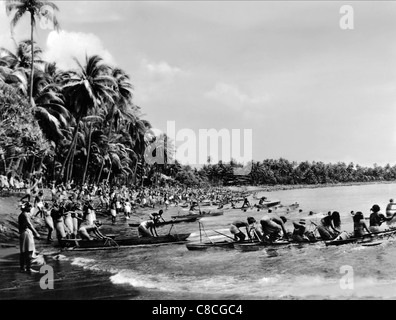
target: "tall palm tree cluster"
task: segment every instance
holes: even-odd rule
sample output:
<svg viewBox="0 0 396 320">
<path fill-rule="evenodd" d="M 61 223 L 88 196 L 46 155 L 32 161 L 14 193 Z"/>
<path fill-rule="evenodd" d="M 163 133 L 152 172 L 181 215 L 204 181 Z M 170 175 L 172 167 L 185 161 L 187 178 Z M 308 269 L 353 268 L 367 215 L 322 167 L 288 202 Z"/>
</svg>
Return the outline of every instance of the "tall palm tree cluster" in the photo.
<svg viewBox="0 0 396 320">
<path fill-rule="evenodd" d="M 159 138 L 149 134 L 151 126 L 149 122 L 141 118 L 140 108 L 132 102 L 132 85 L 129 75 L 121 69 L 107 66 L 99 55 L 88 56 L 83 63 L 75 59 L 76 70 L 60 70 L 55 64 L 41 60 L 42 51 L 33 39 L 33 31 L 37 19 L 41 14 L 41 6 L 47 5 L 58 11 L 57 5 L 47 1 L 25 0 L 7 0 L 6 5 L 7 13 L 12 14 L 11 27 L 15 26 L 25 14 L 31 18 L 31 39 L 16 43 L 14 51 L 0 48 L 0 105 L 3 116 L 0 146 L 0 154 L 5 174 L 23 176 L 38 170 L 42 171 L 48 180 L 75 180 L 83 183 L 88 180 L 94 182 L 115 180 L 134 181 L 146 177 L 148 171 L 153 172 L 144 161 L 146 146 Z M 40 129 L 42 134 L 33 136 L 28 139 L 12 139 L 22 130 L 33 133 Z M 7 116 L 8 122 L 19 129 L 12 131 L 5 120 Z M 55 17 L 54 26 L 59 27 Z M 23 112 L 25 118 L 20 117 Z"/>
<path fill-rule="evenodd" d="M 11 112 L 21 110 L 26 114 L 34 116 L 35 122 L 24 121 L 24 124 L 36 128 L 38 124 L 43 136 L 35 143 L 11 139 L 12 135 L 4 118 L 2 127 L 4 132 L 1 140 L 4 168 L 8 173 L 13 172 L 21 175 L 31 168 L 29 173 L 42 168 L 49 179 L 77 180 L 85 182 L 87 178 L 91 181 L 109 180 L 121 175 L 134 181 L 143 169 L 142 165 L 145 148 L 153 137 L 146 133 L 151 127 L 149 122 L 140 118 L 140 108 L 132 103 L 132 85 L 129 77 L 122 69 L 108 67 L 98 55 L 87 57 L 85 63 L 76 62 L 77 66 L 76 70 L 59 70 L 54 63 L 45 62 L 40 59 L 41 49 L 35 44 L 34 49 L 34 72 L 31 91 L 28 79 L 30 75 L 28 62 L 31 48 L 30 41 L 19 42 L 14 52 L 2 48 L 0 52 L 0 98 L 2 118 L 8 117 L 9 122 L 15 124 L 12 120 L 22 115 Z M 25 156 L 25 165 L 13 166 L 12 158 Z M 32 100 L 29 104 L 28 92 L 32 91 Z M 19 156 L 15 150 L 16 145 L 20 149 Z M 43 138 L 47 140 L 47 144 L 41 143 Z M 47 149 L 42 150 L 45 144 Z"/>
</svg>

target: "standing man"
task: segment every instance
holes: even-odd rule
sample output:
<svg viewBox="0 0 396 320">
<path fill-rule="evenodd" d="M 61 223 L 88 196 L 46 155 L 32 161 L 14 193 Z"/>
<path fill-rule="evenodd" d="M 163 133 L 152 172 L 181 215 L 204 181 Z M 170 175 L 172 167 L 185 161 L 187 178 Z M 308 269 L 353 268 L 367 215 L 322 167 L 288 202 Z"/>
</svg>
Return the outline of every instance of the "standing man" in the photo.
<svg viewBox="0 0 396 320">
<path fill-rule="evenodd" d="M 20 236 L 19 238 L 20 242 L 20 272 L 27 272 L 28 274 L 37 273 L 39 272 L 31 268 L 31 264 L 33 255 L 35 251 L 34 235 L 36 238 L 40 238 L 39 233 L 35 229 L 30 220 L 29 214 L 32 207 L 30 203 L 26 202 L 21 208 L 22 212 L 20 214 L 18 218 L 18 224 Z"/>
</svg>

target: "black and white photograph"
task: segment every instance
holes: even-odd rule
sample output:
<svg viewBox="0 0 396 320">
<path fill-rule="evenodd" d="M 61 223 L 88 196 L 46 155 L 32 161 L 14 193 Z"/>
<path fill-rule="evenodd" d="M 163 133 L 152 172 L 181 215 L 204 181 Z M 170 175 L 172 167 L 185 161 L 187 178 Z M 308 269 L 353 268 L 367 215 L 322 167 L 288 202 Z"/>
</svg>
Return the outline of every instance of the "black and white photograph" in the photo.
<svg viewBox="0 0 396 320">
<path fill-rule="evenodd" d="M 0 300 L 111 300 L 146 301 L 144 317 L 170 316 L 174 318 L 230 316 L 237 318 L 251 314 L 248 302 L 273 300 L 396 300 L 396 1 L 220 1 L 0 0 Z"/>
</svg>

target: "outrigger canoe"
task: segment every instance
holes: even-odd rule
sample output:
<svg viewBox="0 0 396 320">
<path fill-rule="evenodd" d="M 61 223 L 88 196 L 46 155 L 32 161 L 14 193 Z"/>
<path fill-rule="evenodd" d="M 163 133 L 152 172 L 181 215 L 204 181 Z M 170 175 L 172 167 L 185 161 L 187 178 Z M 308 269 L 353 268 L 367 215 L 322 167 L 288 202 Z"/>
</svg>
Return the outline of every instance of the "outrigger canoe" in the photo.
<svg viewBox="0 0 396 320">
<path fill-rule="evenodd" d="M 230 241 L 225 240 L 223 241 L 212 242 L 208 242 L 190 243 L 186 244 L 186 248 L 191 251 L 204 250 L 206 250 L 210 248 L 234 248 L 234 243 L 236 242 Z"/>
<path fill-rule="evenodd" d="M 279 200 L 275 200 L 271 201 L 265 201 L 261 204 L 258 204 L 254 205 L 255 207 L 264 209 L 273 207 L 277 206 L 281 204 L 281 201 Z"/>
<path fill-rule="evenodd" d="M 297 203 L 293 203 L 295 204 L 287 205 L 278 205 L 274 207 L 274 210 L 281 211 L 290 211 L 297 210 L 299 208 L 299 204 Z"/>
<path fill-rule="evenodd" d="M 347 244 L 360 244 L 368 246 L 371 245 L 377 245 L 383 243 L 380 241 L 375 241 L 373 240 L 384 239 L 386 240 L 395 235 L 396 235 L 396 228 L 391 228 L 393 229 L 386 230 L 381 232 L 366 234 L 361 237 L 352 237 L 347 239 L 333 240 L 327 241 L 325 242 L 326 246 L 337 246 Z"/>
<path fill-rule="evenodd" d="M 198 217 L 193 216 L 195 217 L 188 217 L 174 218 L 171 220 L 165 221 L 161 221 L 157 223 L 156 222 L 156 226 L 161 226 L 166 225 L 179 223 L 184 222 L 195 222 L 200 217 L 196 216 Z M 131 227 L 137 227 L 141 224 L 138 222 L 133 222 L 128 224 Z"/>
<path fill-rule="evenodd" d="M 364 246 L 374 246 L 378 245 L 382 243 L 382 241 L 375 241 L 381 239 L 387 240 L 392 236 L 396 235 L 396 228 L 395 228 L 381 232 L 373 233 L 364 235 L 361 237 L 354 237 L 346 239 L 334 240 L 325 240 L 318 238 L 313 241 L 306 241 L 300 242 L 294 241 L 280 240 L 272 242 L 263 242 L 259 241 L 253 242 L 241 242 L 243 243 L 235 242 L 234 244 L 234 248 L 244 250 L 256 250 L 262 247 L 276 247 L 297 246 L 310 245 L 314 244 L 323 243 L 327 246 L 338 246 L 348 244 L 360 244 Z"/>
<path fill-rule="evenodd" d="M 108 238 L 106 239 L 84 240 L 80 239 L 64 239 L 60 240 L 61 247 L 66 248 L 82 248 L 86 249 L 107 248 L 116 248 L 122 246 L 134 246 L 156 244 L 161 244 L 186 241 L 186 240 L 190 235 L 190 233 L 186 233 L 184 234 L 169 234 L 156 237 L 137 237 L 113 239 Z"/>
<path fill-rule="evenodd" d="M 179 215 L 175 215 L 171 216 L 172 219 L 191 218 L 195 217 L 198 218 L 206 217 L 211 216 L 216 216 L 223 215 L 224 213 L 224 211 L 220 210 L 214 210 L 206 212 L 204 211 L 203 211 L 200 213 L 191 213 L 191 210 L 189 214 Z"/>
</svg>

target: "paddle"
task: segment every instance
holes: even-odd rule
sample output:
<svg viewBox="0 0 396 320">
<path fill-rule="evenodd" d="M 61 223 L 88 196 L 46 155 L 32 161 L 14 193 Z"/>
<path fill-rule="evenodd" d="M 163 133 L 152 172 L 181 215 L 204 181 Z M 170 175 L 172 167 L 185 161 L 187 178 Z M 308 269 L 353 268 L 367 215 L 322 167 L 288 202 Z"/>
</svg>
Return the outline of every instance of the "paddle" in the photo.
<svg viewBox="0 0 396 320">
<path fill-rule="evenodd" d="M 233 239 L 231 240 L 235 241 L 235 239 L 227 235 L 222 233 L 215 230 L 211 230 L 213 231 L 228 238 Z"/>
<path fill-rule="evenodd" d="M 117 242 L 113 239 L 109 237 L 105 237 L 106 240 L 105 243 L 106 246 L 108 242 L 115 244 L 116 247 L 119 248 L 119 246 Z"/>
</svg>

